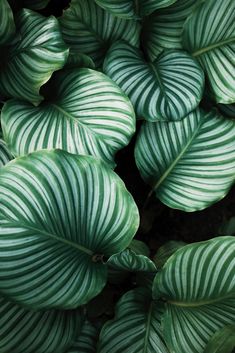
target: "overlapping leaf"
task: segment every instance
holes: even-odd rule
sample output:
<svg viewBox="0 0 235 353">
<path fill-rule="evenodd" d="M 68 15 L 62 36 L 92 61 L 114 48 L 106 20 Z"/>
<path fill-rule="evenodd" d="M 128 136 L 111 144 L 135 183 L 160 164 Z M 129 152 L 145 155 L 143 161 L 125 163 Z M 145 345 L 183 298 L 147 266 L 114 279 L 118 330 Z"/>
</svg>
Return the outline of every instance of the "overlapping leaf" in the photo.
<svg viewBox="0 0 235 353">
<path fill-rule="evenodd" d="M 192 16 L 189 17 L 184 26 L 183 37 L 183 47 L 187 50 L 199 61 L 205 72 L 213 94 L 217 103 L 230 103 L 235 102 L 235 29 L 235 4 L 234 0 L 209 0 L 207 1 L 202 1 L 201 5 L 194 11 Z"/>
<path fill-rule="evenodd" d="M 179 120 L 183 118 L 190 112 L 197 107 L 202 97 L 204 82 L 204 75 L 199 65 L 186 53 L 182 51 L 169 51 L 164 53 L 156 60 L 152 63 L 145 61 L 143 55 L 140 50 L 131 46 L 124 42 L 116 42 L 110 49 L 104 63 L 104 72 L 114 80 L 124 91 L 128 95 L 134 106 L 139 117 L 143 117 L 147 120 L 151 121 L 164 120 Z"/>
<path fill-rule="evenodd" d="M 93 325 L 88 321 L 86 321 L 83 325 L 82 329 L 76 340 L 70 348 L 66 353 L 95 353 L 97 352 L 96 348 L 99 332 L 99 330 Z"/>
<path fill-rule="evenodd" d="M 34 10 L 39 10 L 45 8 L 48 4 L 50 0 L 22 0 L 23 4 L 22 3 L 23 7 Z"/>
<path fill-rule="evenodd" d="M 147 256 L 141 255 L 136 254 L 135 252 L 130 249 L 126 249 L 121 252 L 117 254 L 112 255 L 108 260 L 107 263 L 117 269 L 120 269 L 126 271 L 133 271 L 152 272 L 156 272 L 156 268 L 154 264 Z"/>
<path fill-rule="evenodd" d="M 148 291 L 142 288 L 138 288 L 138 289 L 127 292 L 120 300 L 117 305 L 115 318 L 105 324 L 101 331 L 98 349 L 98 353 L 117 353 L 121 352 L 126 353 L 151 353 L 155 352 L 162 353 L 168 353 L 168 351 L 163 340 L 161 329 L 161 317 L 163 312 L 162 308 L 158 303 L 154 303 L 149 295 Z"/>
<path fill-rule="evenodd" d="M 169 6 L 177 0 L 134 0 L 136 1 L 130 0 L 95 0 L 97 4 L 106 10 L 112 12 L 116 16 L 127 19 L 137 19 L 141 17 L 149 15 L 157 9 L 163 8 Z"/>
<path fill-rule="evenodd" d="M 110 45 L 114 42 L 121 39 L 125 40 L 133 45 L 138 45 L 139 41 L 140 25 L 135 21 L 129 21 L 118 18 L 106 11 L 96 4 L 94 0 L 72 0 L 69 8 L 64 11 L 63 15 L 60 19 L 61 28 L 65 42 L 72 48 L 76 49 L 85 54 L 91 56 L 97 66 L 101 65 L 106 52 Z"/>
<path fill-rule="evenodd" d="M 0 133 L 0 168 L 6 164 L 12 159 L 13 159 L 13 157 L 6 145 L 4 140 L 2 138 Z"/>
<path fill-rule="evenodd" d="M 4 44 L 11 38 L 15 31 L 15 25 L 14 21 L 13 14 L 7 0 L 1 0 L 0 3 L 0 45 L 2 45 Z"/>
<path fill-rule="evenodd" d="M 23 9 L 17 16 L 16 21 L 17 33 L 21 36 L 21 40 L 4 49 L 3 58 L 0 65 L 0 92 L 5 96 L 25 99 L 36 105 L 44 98 L 38 94 L 40 88 L 51 76 L 54 71 L 63 67 L 68 55 L 68 50 L 63 41 L 59 28 L 58 21 L 53 17 L 46 18 L 30 10 Z"/>
<path fill-rule="evenodd" d="M 135 130 L 135 115 L 130 102 L 120 89 L 107 77 L 103 74 L 89 69 L 79 69 L 59 73 L 53 80 L 49 90 L 54 95 L 45 102 L 36 107 L 29 103 L 17 100 L 10 100 L 4 106 L 2 112 L 2 126 L 5 138 L 11 151 L 16 155 L 23 155 L 36 150 L 44 148 L 60 148 L 76 154 L 89 154 L 101 158 L 105 161 L 113 166 L 114 164 L 113 158 L 117 151 L 128 144 Z"/>
<path fill-rule="evenodd" d="M 64 311 L 55 310 L 38 312 L 25 309 L 0 297 L 0 349 L 1 353 L 52 353 L 65 351 L 71 344 L 81 330 L 83 322 L 83 317 L 82 310 Z"/>
<path fill-rule="evenodd" d="M 101 261 L 102 255 L 109 257 L 113 254 L 121 251 L 127 247 L 137 230 L 139 222 L 138 210 L 131 196 L 127 191 L 122 181 L 106 164 L 89 156 L 81 156 L 73 155 L 61 150 L 53 151 L 39 151 L 28 156 L 19 158 L 11 162 L 0 170 L 0 292 L 16 301 L 33 308 L 74 308 L 87 302 L 101 291 L 107 280 L 107 268 Z"/>
<path fill-rule="evenodd" d="M 154 12 L 151 16 L 147 17 L 143 24 L 142 38 L 143 46 L 145 52 L 151 61 L 157 58 L 157 57 L 163 50 L 168 49 L 182 49 L 182 35 L 183 27 L 184 23 L 187 18 L 192 12 L 198 2 L 197 0 L 178 0 L 170 6 L 166 8 Z"/>
<path fill-rule="evenodd" d="M 171 240 L 173 241 L 169 241 L 161 246 L 157 251 L 154 257 L 154 262 L 158 269 L 162 268 L 164 264 L 165 264 L 169 257 L 173 255 L 177 250 L 186 245 L 187 244 L 182 241 L 175 241 Z"/>
<path fill-rule="evenodd" d="M 154 123 L 145 123 L 141 130 L 136 144 L 135 155 L 137 166 L 144 180 L 151 185 L 153 191 L 160 200 L 168 206 L 174 208 L 186 211 L 193 211 L 202 209 L 208 206 L 224 197 L 232 185 L 235 179 L 235 122 L 229 119 L 224 118 L 213 111 L 209 113 L 197 109 L 180 122 L 171 122 L 167 124 L 162 122 Z"/>
<path fill-rule="evenodd" d="M 170 350 L 176 353 L 203 353 L 208 342 L 215 332 L 226 325 L 234 324 L 235 320 L 235 237 L 219 237 L 209 241 L 188 245 L 177 251 L 167 262 L 161 271 L 156 276 L 154 281 L 153 292 L 156 299 L 160 297 L 166 299 L 166 312 L 163 317 L 163 327 L 164 337 Z"/>
</svg>

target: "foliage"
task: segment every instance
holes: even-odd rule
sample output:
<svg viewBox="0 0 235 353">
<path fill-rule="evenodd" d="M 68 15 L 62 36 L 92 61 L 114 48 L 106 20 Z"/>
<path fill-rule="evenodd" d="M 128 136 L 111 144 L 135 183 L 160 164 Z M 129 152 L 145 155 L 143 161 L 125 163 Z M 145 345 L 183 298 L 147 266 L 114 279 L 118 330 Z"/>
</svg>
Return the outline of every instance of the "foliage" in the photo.
<svg viewBox="0 0 235 353">
<path fill-rule="evenodd" d="M 214 238 L 201 242 L 195 241 L 188 244 L 174 240 L 174 229 L 165 244 L 158 243 L 159 233 L 155 234 L 151 220 L 164 206 L 184 212 L 203 210 L 225 197 L 235 181 L 235 4 L 233 0 L 76 0 L 57 2 L 62 14 L 58 19 L 53 14 L 53 0 L 1 0 L 0 5 L 0 104 L 1 114 L 0 137 L 0 353 L 13 353 L 231 353 L 235 345 L 235 256 L 234 217 L 220 227 Z M 120 160 L 116 156 L 125 146 L 149 191 L 145 199 L 134 175 L 126 186 L 118 174 Z M 128 189 L 137 191 L 141 200 L 136 202 Z M 122 169 L 129 173 L 129 164 Z"/>
</svg>

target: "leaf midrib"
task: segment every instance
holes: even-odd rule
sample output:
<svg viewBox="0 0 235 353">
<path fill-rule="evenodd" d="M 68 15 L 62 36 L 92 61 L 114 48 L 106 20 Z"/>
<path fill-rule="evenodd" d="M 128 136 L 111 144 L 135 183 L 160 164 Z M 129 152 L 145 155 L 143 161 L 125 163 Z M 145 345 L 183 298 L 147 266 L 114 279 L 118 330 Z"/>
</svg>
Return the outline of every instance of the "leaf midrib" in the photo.
<svg viewBox="0 0 235 353">
<path fill-rule="evenodd" d="M 150 330 L 150 326 L 152 314 L 154 303 L 152 300 L 151 302 L 148 313 L 146 324 L 145 336 L 144 341 L 143 353 L 147 353 L 149 334 Z"/>
<path fill-rule="evenodd" d="M 182 307 L 197 307 L 212 304 L 217 303 L 224 300 L 228 299 L 233 298 L 235 297 L 235 292 L 231 292 L 230 294 L 222 297 L 210 300 L 207 300 L 195 302 L 186 302 L 170 301 L 172 300 L 167 301 L 167 303 L 175 306 Z"/>
<path fill-rule="evenodd" d="M 196 57 L 203 54 L 207 53 L 207 52 L 220 47 L 230 43 L 231 42 L 235 41 L 235 37 L 233 37 L 228 39 L 227 39 L 210 45 L 206 47 L 200 49 L 192 53 L 192 56 L 195 57 Z"/>
</svg>

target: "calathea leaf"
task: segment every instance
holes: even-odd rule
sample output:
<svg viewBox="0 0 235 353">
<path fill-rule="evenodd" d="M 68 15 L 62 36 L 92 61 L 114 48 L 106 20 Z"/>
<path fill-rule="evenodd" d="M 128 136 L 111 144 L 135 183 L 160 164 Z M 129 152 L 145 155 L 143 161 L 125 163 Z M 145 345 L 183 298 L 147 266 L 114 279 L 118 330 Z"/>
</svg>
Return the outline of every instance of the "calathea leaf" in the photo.
<svg viewBox="0 0 235 353">
<path fill-rule="evenodd" d="M 17 159 L 9 163 L 0 170 L 0 293 L 31 308 L 74 308 L 87 302 L 102 290 L 107 280 L 107 266 L 102 263 L 102 256 L 108 257 L 125 249 L 133 237 L 139 225 L 138 209 L 120 178 L 104 163 L 90 156 L 81 156 L 73 155 L 61 150 L 49 151 L 44 150 Z"/>
<path fill-rule="evenodd" d="M 0 45 L 2 45 L 9 41 L 13 35 L 15 31 L 15 25 L 14 21 L 13 14 L 7 0 L 1 0 L 0 3 Z"/>
<path fill-rule="evenodd" d="M 171 240 L 173 241 L 169 241 L 160 247 L 157 251 L 154 257 L 154 262 L 158 269 L 162 268 L 163 266 L 169 258 L 171 256 L 175 253 L 174 252 L 186 245 L 187 244 L 181 241 L 175 241 Z"/>
<path fill-rule="evenodd" d="M 143 125 L 138 137 L 135 149 L 135 158 L 137 166 L 144 180 L 152 186 L 152 192 L 167 206 L 185 211 L 193 211 L 205 208 L 224 197 L 235 180 L 235 122 L 229 119 L 225 119 L 214 111 L 207 113 L 202 110 L 197 109 L 180 122 L 171 122 L 167 124 L 163 122 L 153 123 L 147 122 Z"/>
<path fill-rule="evenodd" d="M 99 344 L 98 345 L 98 353 L 117 353 L 121 352 L 126 353 L 151 353 L 155 352 L 162 353 L 169 353 L 165 345 L 161 329 L 161 320 L 163 309 L 161 305 L 152 301 L 149 291 L 143 288 L 139 288 L 128 292 L 121 298 L 117 305 L 115 318 L 105 324 L 101 331 Z"/>
<path fill-rule="evenodd" d="M 144 20 L 143 25 L 142 36 L 142 40 L 144 47 L 145 52 L 151 61 L 155 60 L 162 51 L 166 49 L 182 49 L 182 34 L 184 22 L 198 4 L 198 0 L 178 0 L 170 6 L 166 8 L 158 10 Z"/>
<path fill-rule="evenodd" d="M 214 334 L 208 343 L 204 352 L 205 353 L 232 353 L 234 352 L 235 344 L 235 325 L 229 325 L 225 326 Z"/>
<path fill-rule="evenodd" d="M 166 311 L 163 315 L 163 334 L 170 351 L 177 353 L 203 353 L 208 342 L 215 332 L 226 325 L 234 324 L 235 320 L 235 237 L 219 237 L 208 241 L 187 245 L 175 252 L 155 278 L 153 288 L 153 295 L 155 299 L 164 298 L 166 302 Z"/>
<path fill-rule="evenodd" d="M 58 21 L 53 17 L 46 18 L 30 10 L 25 9 L 20 12 L 16 18 L 16 24 L 17 32 L 22 38 L 11 46 L 3 48 L 3 59 L 0 65 L 0 92 L 4 95 L 10 97 L 21 98 L 31 102 L 36 105 L 44 98 L 39 95 L 39 90 L 42 85 L 47 82 L 53 72 L 63 67 L 68 55 L 68 50 L 63 41 L 59 28 Z"/>
<path fill-rule="evenodd" d="M 97 340 L 98 340 L 99 330 L 87 320 L 86 320 L 82 327 L 82 329 L 78 337 L 70 348 L 66 353 L 95 353 L 97 352 L 96 348 Z"/>
<path fill-rule="evenodd" d="M 70 346 L 72 341 L 76 340 L 76 335 L 80 333 L 83 323 L 83 314 L 82 309 L 62 311 L 57 310 L 45 311 L 30 311 L 8 301 L 7 299 L 0 297 L 0 349 L 1 353 L 46 353 L 63 352 Z"/>
<path fill-rule="evenodd" d="M 50 0 L 22 0 L 22 6 L 29 9 L 35 10 L 39 10 L 45 8 L 48 4 Z"/>
<path fill-rule="evenodd" d="M 199 61 L 205 72 L 216 101 L 219 103 L 230 103 L 235 102 L 235 71 L 234 67 L 235 47 L 235 4 L 234 0 L 225 0 L 221 2 L 220 0 L 210 0 L 206 1 L 202 1 L 200 5 L 187 20 L 184 26 L 183 37 L 183 47 L 187 50 Z"/>
<path fill-rule="evenodd" d="M 59 72 L 53 79 L 49 88 L 49 92 L 53 92 L 53 97 L 48 99 L 40 105 L 36 107 L 29 103 L 17 100 L 11 100 L 6 103 L 2 110 L 2 126 L 5 138 L 11 151 L 16 155 L 23 155 L 36 150 L 46 148 L 60 148 L 76 154 L 90 154 L 102 159 L 114 167 L 113 157 L 117 151 L 128 144 L 135 130 L 135 115 L 129 99 L 125 96 L 118 86 L 103 74 L 86 68 L 69 71 Z"/>
<path fill-rule="evenodd" d="M 12 159 L 13 159 L 13 157 L 6 145 L 5 141 L 2 138 L 0 133 L 0 168 L 6 164 Z"/>
<path fill-rule="evenodd" d="M 95 0 L 98 5 L 99 5 L 107 11 L 109 11 L 116 16 L 127 19 L 137 19 L 150 14 L 157 9 L 166 7 L 170 5 L 177 0 L 134 0 L 136 1 L 130 0 Z"/>
<path fill-rule="evenodd" d="M 146 62 L 140 50 L 124 42 L 116 42 L 110 49 L 107 54 L 104 64 L 104 72 L 116 82 L 124 91 L 128 95 L 134 106 L 139 117 L 143 117 L 147 120 L 151 121 L 164 120 L 179 120 L 183 118 L 190 112 L 197 107 L 202 97 L 204 82 L 204 76 L 199 64 L 186 53 L 182 51 L 169 51 L 164 53 L 153 62 Z"/>
<path fill-rule="evenodd" d="M 152 272 L 156 272 L 156 267 L 155 265 L 147 256 L 141 255 L 136 254 L 135 252 L 130 249 L 126 249 L 121 252 L 117 254 L 112 255 L 108 260 L 107 263 L 108 264 L 117 269 L 120 269 L 126 271 L 135 271 Z"/>
<path fill-rule="evenodd" d="M 84 67 L 86 68 L 95 69 L 95 65 L 93 61 L 88 55 L 80 53 L 80 52 L 75 49 L 70 49 L 68 58 L 66 64 L 65 63 L 64 69 L 72 69 Z"/>
<path fill-rule="evenodd" d="M 72 0 L 69 8 L 64 11 L 63 15 L 60 19 L 61 28 L 64 40 L 70 47 L 78 50 L 81 52 L 90 56 L 98 67 L 102 64 L 106 51 L 112 43 L 120 39 L 123 39 L 133 45 L 138 45 L 139 41 L 140 25 L 135 21 L 129 21 L 115 17 L 110 13 L 104 10 L 96 4 L 94 0 Z"/>
<path fill-rule="evenodd" d="M 235 119 L 235 104 L 218 104 L 219 111 L 225 116 L 229 118 L 231 118 Z"/>
</svg>

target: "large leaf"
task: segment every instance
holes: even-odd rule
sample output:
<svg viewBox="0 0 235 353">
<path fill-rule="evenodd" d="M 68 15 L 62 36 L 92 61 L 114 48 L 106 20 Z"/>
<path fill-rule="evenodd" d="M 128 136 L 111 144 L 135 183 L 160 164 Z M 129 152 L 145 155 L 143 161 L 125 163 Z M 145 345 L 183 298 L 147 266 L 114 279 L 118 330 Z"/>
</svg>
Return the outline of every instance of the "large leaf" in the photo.
<svg viewBox="0 0 235 353">
<path fill-rule="evenodd" d="M 168 7 L 155 12 L 150 16 L 146 18 L 143 24 L 142 36 L 142 40 L 145 52 L 152 62 L 164 49 L 182 49 L 182 34 L 184 22 L 191 13 L 198 2 L 197 0 L 178 0 Z"/>
<path fill-rule="evenodd" d="M 13 159 L 13 157 L 6 145 L 5 141 L 2 138 L 0 134 L 0 168 L 6 164 L 12 159 Z"/>
<path fill-rule="evenodd" d="M 81 156 L 73 155 L 61 150 L 54 151 L 41 151 L 16 159 L 0 169 L 0 292 L 16 301 L 33 308 L 47 308 L 51 307 L 74 308 L 87 302 L 102 290 L 107 280 L 107 266 L 103 264 L 101 260 L 103 255 L 107 257 L 122 250 L 127 247 L 137 230 L 139 222 L 138 210 L 131 196 L 127 191 L 122 181 L 106 164 L 89 156 Z"/>
<path fill-rule="evenodd" d="M 3 298 L 0 298 L 0 349 L 1 353 L 47 353 L 64 352 L 71 344 L 71 342 L 75 340 L 76 336 L 81 330 L 83 319 L 82 310 L 64 311 L 55 310 L 38 312 L 25 309 Z"/>
<path fill-rule="evenodd" d="M 234 325 L 229 325 L 224 327 L 216 332 L 212 337 L 208 343 L 204 352 L 205 353 L 232 353 L 234 352 L 235 344 L 235 325 L 233 324 Z"/>
<path fill-rule="evenodd" d="M 208 0 L 202 2 L 200 6 L 194 11 L 193 15 L 189 17 L 184 26 L 183 37 L 183 47 L 187 50 L 199 61 L 205 72 L 216 101 L 219 103 L 230 103 L 235 102 L 235 71 L 234 67 L 235 63 L 235 4 L 234 0 Z"/>
<path fill-rule="evenodd" d="M 23 9 L 18 15 L 16 19 L 17 32 L 22 38 L 11 46 L 4 48 L 3 57 L 0 66 L 0 92 L 6 96 L 25 99 L 37 105 L 43 98 L 39 93 L 40 88 L 51 76 L 54 71 L 63 67 L 68 55 L 68 50 L 63 41 L 59 28 L 58 21 L 53 17 L 46 18 L 30 10 Z"/>
<path fill-rule="evenodd" d="M 95 353 L 97 352 L 96 347 L 97 342 L 99 333 L 99 330 L 93 325 L 88 321 L 86 321 L 83 325 L 82 329 L 78 337 L 70 348 L 66 353 Z"/>
<path fill-rule="evenodd" d="M 117 85 L 113 83 L 110 79 L 103 74 L 89 69 L 80 69 L 71 71 L 58 73 L 49 88 L 49 92 L 53 92 L 53 96 L 37 107 L 27 102 L 16 100 L 11 100 L 7 102 L 2 110 L 2 126 L 5 139 L 11 151 L 16 155 L 23 155 L 36 150 L 44 148 L 60 148 L 76 154 L 90 154 L 99 157 L 113 166 L 114 164 L 113 158 L 117 151 L 128 144 L 135 130 L 135 115 L 130 102 Z"/>
<path fill-rule="evenodd" d="M 154 123 L 145 123 L 140 132 L 136 143 L 135 154 L 136 163 L 141 175 L 146 182 L 151 185 L 152 190 L 163 203 L 170 207 L 186 211 L 193 211 L 202 209 L 223 198 L 229 190 L 235 179 L 235 122 L 229 119 L 226 119 L 214 112 L 206 113 L 202 110 L 197 109 L 180 122 L 171 122 L 167 124 L 162 122 Z"/>
<path fill-rule="evenodd" d="M 167 262 L 161 271 L 155 277 L 153 288 L 153 294 L 156 299 L 163 298 L 166 300 L 166 311 L 163 317 L 163 327 L 164 337 L 169 347 L 170 351 L 177 353 L 203 353 L 207 343 L 214 333 L 225 325 L 234 324 L 235 320 L 235 237 L 220 237 L 208 241 L 188 245 L 178 250 Z"/>
<path fill-rule="evenodd" d="M 98 352 L 101 353 L 150 353 L 169 353 L 164 343 L 161 328 L 161 317 L 163 312 L 162 308 L 159 304 L 152 301 L 148 291 L 142 288 L 138 288 L 125 294 L 119 301 L 116 308 L 116 314 L 114 319 L 106 323 L 101 331 L 100 337 L 100 341 L 98 345 Z"/>
<path fill-rule="evenodd" d="M 116 16 L 127 19 L 137 19 L 141 17 L 146 16 L 150 14 L 157 9 L 166 7 L 170 5 L 177 0 L 134 0 L 136 1 L 130 0 L 95 0 L 98 5 L 99 5 L 107 11 L 109 11 Z"/>
<path fill-rule="evenodd" d="M 63 35 L 63 37 L 67 44 L 85 54 L 89 55 L 95 62 L 97 66 L 101 65 L 106 52 L 110 45 L 114 42 L 120 39 L 123 39 L 133 45 L 138 45 L 139 41 L 140 25 L 135 21 L 130 21 L 118 18 L 106 11 L 96 4 L 94 0 L 72 0 L 69 8 L 64 11 L 63 15 L 60 19 L 61 28 Z"/>
<path fill-rule="evenodd" d="M 11 38 L 15 31 L 15 25 L 14 21 L 13 14 L 7 0 L 1 0 L 0 3 L 0 45 L 2 45 L 6 43 Z"/>
<path fill-rule="evenodd" d="M 152 63 L 146 62 L 141 51 L 136 48 L 131 46 L 124 42 L 118 42 L 111 47 L 104 62 L 104 72 L 109 76 L 121 87 L 131 100 L 139 117 L 143 117 L 147 120 L 151 121 L 164 120 L 178 120 L 183 118 L 190 112 L 197 107 L 202 97 L 204 85 L 204 76 L 202 70 L 195 60 L 191 58 L 188 54 L 182 51 L 168 51 L 164 53 L 156 60 Z"/>
</svg>

